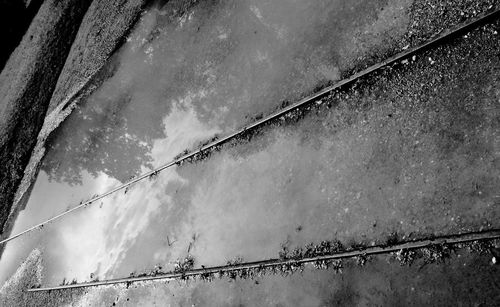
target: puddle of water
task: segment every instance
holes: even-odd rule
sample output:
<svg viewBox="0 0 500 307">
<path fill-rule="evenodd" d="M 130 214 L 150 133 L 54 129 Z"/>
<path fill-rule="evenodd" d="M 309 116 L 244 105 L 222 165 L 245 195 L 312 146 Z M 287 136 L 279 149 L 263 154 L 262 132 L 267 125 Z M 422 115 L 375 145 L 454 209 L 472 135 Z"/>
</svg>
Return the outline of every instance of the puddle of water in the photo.
<svg viewBox="0 0 500 307">
<path fill-rule="evenodd" d="M 348 238 L 350 233 L 368 241 L 382 237 L 394 228 L 407 231 L 422 230 L 425 226 L 458 227 L 451 219 L 459 213 L 497 217 L 499 211 L 485 205 L 490 199 L 481 200 L 471 197 L 480 210 L 472 209 L 466 201 L 436 206 L 429 200 L 441 189 L 465 186 L 470 178 L 497 177 L 487 159 L 465 164 L 467 154 L 442 158 L 441 137 L 433 133 L 413 135 L 434 111 L 415 107 L 400 114 L 399 122 L 389 122 L 387 114 L 397 114 L 400 106 L 377 104 L 369 110 L 353 109 L 354 101 L 330 112 L 327 118 L 310 117 L 293 127 L 277 128 L 247 145 L 223 151 L 205 162 L 171 169 L 159 174 L 155 180 L 138 183 L 126 193 L 117 193 L 92 206 L 49 225 L 39 232 L 9 243 L 0 264 L 0 277 L 4 280 L 35 246 L 42 249 L 47 270 L 45 284 L 58 284 L 63 278 L 89 280 L 91 272 L 101 279 L 126 276 L 131 272 L 151 269 L 160 262 L 168 270 L 176 259 L 191 253 L 199 265 L 217 265 L 238 255 L 250 260 L 275 257 L 282 242 L 297 245 L 330 238 Z M 149 12 L 122 52 L 122 61 L 115 74 L 65 122 L 52 142 L 26 210 L 19 215 L 14 232 L 93 194 L 100 193 L 133 176 L 164 163 L 183 150 L 216 134 L 231 131 L 251 114 L 273 107 L 280 99 L 297 95 L 319 80 L 316 73 L 336 74 L 328 56 L 311 56 L 311 50 L 325 48 L 334 53 L 335 34 L 324 48 L 321 23 L 336 23 L 302 3 L 281 11 L 259 6 L 256 1 L 213 7 L 198 7 L 172 22 L 167 8 Z M 499 139 L 494 127 L 480 139 L 485 145 Z M 303 16 L 290 26 L 287 16 Z M 406 137 L 400 136 L 399 127 L 406 127 Z M 459 170 L 453 172 L 446 167 L 450 165 Z M 398 101 L 392 95 L 386 101 Z M 452 181 L 463 176 L 463 182 Z"/>
<path fill-rule="evenodd" d="M 111 305 L 115 302 L 118 306 L 146 306 L 167 305 L 182 306 L 186 305 L 221 306 L 233 306 L 237 305 L 252 306 L 352 306 L 376 304 L 384 306 L 391 305 L 440 305 L 452 302 L 461 303 L 480 302 L 486 305 L 494 305 L 497 299 L 499 267 L 491 265 L 491 255 L 472 255 L 466 251 L 458 251 L 458 256 L 454 255 L 444 263 L 423 265 L 420 261 L 411 266 L 402 266 L 388 255 L 376 255 L 362 267 L 344 261 L 343 274 L 337 274 L 332 270 L 317 270 L 307 265 L 303 272 L 287 276 L 267 275 L 263 278 L 230 281 L 226 279 L 218 280 L 208 283 L 200 281 L 178 282 L 166 283 L 162 282 L 138 284 L 127 288 L 123 286 L 92 288 L 75 302 L 75 306 Z M 436 288 L 436 284 L 444 284 L 449 286 Z"/>
<path fill-rule="evenodd" d="M 213 4 L 204 1 L 179 16 L 174 3 L 147 12 L 120 52 L 119 64 L 115 73 L 63 123 L 52 140 L 27 206 L 20 214 L 13 229 L 15 233 L 66 208 L 166 162 L 183 150 L 217 134 L 227 133 L 249 121 L 249 116 L 274 109 L 284 100 L 295 100 L 321 82 L 338 80 L 345 59 L 337 57 L 351 38 L 348 34 L 365 29 L 377 18 L 376 10 L 386 4 L 369 1 L 323 1 L 315 3 L 280 1 L 246 1 L 237 3 Z M 293 139 L 284 138 L 275 143 L 268 151 L 245 158 L 223 154 L 218 159 L 223 168 L 202 164 L 179 171 L 174 168 L 161 173 L 155 181 L 140 182 L 126 193 L 118 193 L 45 227 L 41 231 L 8 243 L 0 263 L 0 282 L 4 281 L 33 248 L 40 247 L 44 254 L 47 269 L 46 284 L 58 283 L 62 278 L 88 280 L 91 272 L 102 279 L 120 276 L 152 267 L 156 263 L 168 263 L 191 252 L 207 265 L 219 263 L 221 259 L 241 252 L 252 258 L 276 256 L 275 249 L 297 223 L 292 222 L 304 212 L 303 202 L 323 188 L 306 182 L 309 177 L 322 176 L 320 163 L 314 161 L 318 152 L 301 146 Z M 318 210 L 328 210 L 329 195 L 320 195 L 315 205 Z M 294 167 L 282 162 L 287 159 L 299 165 Z M 351 57 L 356 58 L 361 51 L 352 49 Z M 259 223 L 252 224 L 249 217 L 260 219 Z M 290 146 L 302 152 L 282 150 Z M 306 223 L 315 220 L 316 216 L 307 216 Z M 279 186 L 284 182 L 293 183 L 287 186 Z"/>
</svg>

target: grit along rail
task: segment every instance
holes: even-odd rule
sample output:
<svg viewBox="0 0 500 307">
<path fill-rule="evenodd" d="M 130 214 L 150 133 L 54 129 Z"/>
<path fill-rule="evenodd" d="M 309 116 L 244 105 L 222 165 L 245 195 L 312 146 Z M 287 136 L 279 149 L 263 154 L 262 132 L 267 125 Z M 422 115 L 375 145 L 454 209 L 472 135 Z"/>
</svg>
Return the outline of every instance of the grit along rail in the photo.
<svg viewBox="0 0 500 307">
<path fill-rule="evenodd" d="M 151 276 L 130 277 L 88 282 L 69 284 L 57 286 L 34 288 L 27 289 L 28 292 L 38 292 L 102 286 L 121 284 L 125 284 L 129 285 L 135 282 L 154 281 L 165 281 L 184 280 L 195 277 L 210 276 L 217 274 L 229 276 L 232 273 L 244 270 L 248 273 L 252 270 L 266 271 L 266 270 L 285 266 L 297 268 L 309 263 L 325 262 L 358 257 L 366 257 L 372 255 L 387 254 L 402 251 L 408 251 L 446 245 L 451 246 L 459 244 L 464 244 L 472 242 L 489 241 L 500 239 L 500 229 L 490 230 L 451 235 L 418 240 L 410 241 L 389 246 L 376 246 L 350 250 L 343 252 L 325 254 L 310 257 L 294 258 L 282 258 L 272 259 L 210 267 L 205 267 L 178 272 L 159 273 Z"/>
<path fill-rule="evenodd" d="M 496 8 L 491 11 L 487 12 L 458 25 L 442 32 L 421 45 L 410 48 L 369 67 L 346 78 L 333 85 L 329 86 L 282 109 L 277 112 L 262 118 L 230 134 L 206 144 L 191 152 L 185 154 L 151 171 L 147 172 L 124 183 L 104 193 L 95 196 L 87 200 L 82 202 L 76 206 L 22 231 L 7 238 L 0 240 L 0 244 L 4 244 L 43 226 L 75 211 L 88 206 L 95 202 L 119 191 L 126 189 L 136 183 L 149 178 L 168 168 L 182 163 L 208 152 L 212 149 L 222 145 L 251 130 L 264 125 L 283 116 L 328 94 L 345 86 L 353 83 L 357 80 L 374 72 L 380 69 L 411 57 L 416 54 L 423 52 L 463 33 L 497 19 L 500 15 L 500 9 Z"/>
</svg>

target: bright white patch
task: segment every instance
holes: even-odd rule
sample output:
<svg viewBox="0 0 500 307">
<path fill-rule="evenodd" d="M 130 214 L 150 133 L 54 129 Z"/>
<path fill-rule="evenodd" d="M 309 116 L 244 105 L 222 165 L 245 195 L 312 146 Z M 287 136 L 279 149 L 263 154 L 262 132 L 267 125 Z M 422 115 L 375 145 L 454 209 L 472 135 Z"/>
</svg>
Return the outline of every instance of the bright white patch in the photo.
<svg viewBox="0 0 500 307">
<path fill-rule="evenodd" d="M 198 142 L 205 140 L 213 136 L 222 130 L 216 127 L 211 127 L 199 121 L 195 111 L 191 104 L 194 99 L 199 99 L 207 96 L 209 92 L 202 90 L 197 93 L 190 93 L 173 104 L 173 109 L 170 115 L 163 120 L 165 134 L 167 135 L 167 138 L 155 141 L 152 150 L 152 156 L 155 161 L 169 161 L 185 149 L 190 149 Z"/>
<path fill-rule="evenodd" d="M 263 17 L 259 8 L 254 5 L 252 5 L 251 4 L 250 9 L 259 20 L 263 21 Z"/>
</svg>

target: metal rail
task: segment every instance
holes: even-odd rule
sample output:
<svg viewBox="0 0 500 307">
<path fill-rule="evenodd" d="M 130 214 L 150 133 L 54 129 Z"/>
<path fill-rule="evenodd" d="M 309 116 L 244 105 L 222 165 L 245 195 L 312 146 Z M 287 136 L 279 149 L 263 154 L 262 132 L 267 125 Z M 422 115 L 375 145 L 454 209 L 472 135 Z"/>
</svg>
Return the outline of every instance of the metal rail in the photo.
<svg viewBox="0 0 500 307">
<path fill-rule="evenodd" d="M 104 193 L 93 197 L 66 211 L 0 241 L 0 244 L 4 244 L 34 230 L 39 228 L 72 212 L 78 210 L 114 193 L 127 188 L 134 184 L 160 172 L 170 167 L 192 158 L 201 153 L 223 144 L 250 130 L 263 125 L 307 104 L 335 90 L 352 83 L 358 79 L 386 66 L 390 65 L 410 57 L 418 52 L 422 52 L 437 44 L 462 33 L 496 19 L 500 16 L 500 8 L 495 10 L 482 14 L 466 22 L 442 32 L 437 36 L 422 44 L 406 50 L 367 68 L 331 86 L 326 87 L 318 92 L 284 108 L 277 112 L 267 116 L 222 138 L 207 144 L 190 153 L 184 155 L 153 170 L 143 174 Z"/>
<path fill-rule="evenodd" d="M 486 241 L 500 239 L 500 229 L 491 230 L 438 237 L 407 242 L 390 246 L 377 246 L 326 255 L 310 257 L 305 257 L 301 259 L 272 259 L 228 265 L 194 269 L 182 272 L 172 272 L 160 274 L 153 276 L 131 277 L 113 279 L 48 287 L 27 289 L 28 292 L 36 292 L 67 289 L 92 287 L 125 283 L 129 284 L 135 282 L 160 280 L 169 281 L 207 274 L 214 274 L 222 272 L 227 273 L 244 269 L 260 269 L 290 264 L 298 265 L 320 261 L 325 261 L 336 260 L 355 257 L 390 253 L 402 250 L 410 250 L 419 249 L 444 244 L 451 244 L 449 245 L 478 241 Z"/>
</svg>

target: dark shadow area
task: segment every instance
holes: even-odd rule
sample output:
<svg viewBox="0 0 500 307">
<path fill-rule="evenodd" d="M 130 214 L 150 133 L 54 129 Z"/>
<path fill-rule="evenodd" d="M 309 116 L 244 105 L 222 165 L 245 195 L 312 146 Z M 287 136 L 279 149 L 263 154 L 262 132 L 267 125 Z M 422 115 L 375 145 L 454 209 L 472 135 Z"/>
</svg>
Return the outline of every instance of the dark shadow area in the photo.
<svg viewBox="0 0 500 307">
<path fill-rule="evenodd" d="M 33 19 L 43 1 L 44 0 L 31 0 L 27 6 L 24 1 L 14 0 L 0 0 L 0 35 L 2 38 L 2 48 L 0 48 L 0 70 L 3 68 L 11 53 L 19 44 L 28 27 Z"/>
</svg>

